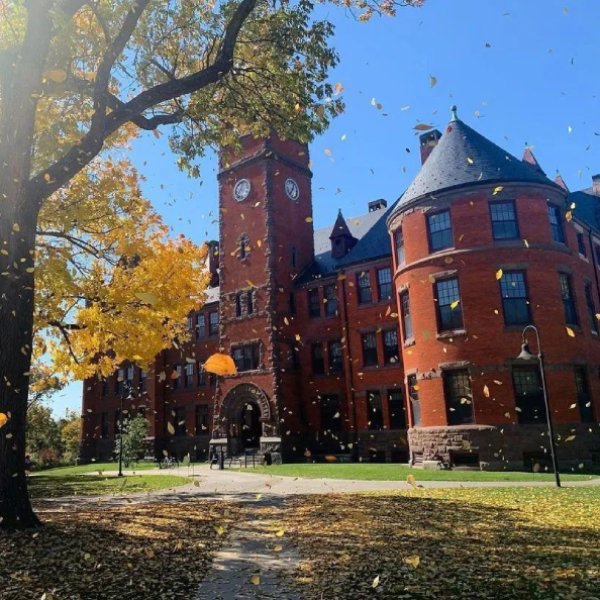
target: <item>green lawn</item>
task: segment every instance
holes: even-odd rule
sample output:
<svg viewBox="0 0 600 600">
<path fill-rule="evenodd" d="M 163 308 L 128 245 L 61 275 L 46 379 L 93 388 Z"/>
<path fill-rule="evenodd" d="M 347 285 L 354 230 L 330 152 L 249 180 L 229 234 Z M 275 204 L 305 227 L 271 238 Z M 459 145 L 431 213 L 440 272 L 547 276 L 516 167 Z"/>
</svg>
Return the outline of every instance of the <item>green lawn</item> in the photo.
<svg viewBox="0 0 600 600">
<path fill-rule="evenodd" d="M 600 488 L 512 488 L 420 489 L 395 493 L 323 495 L 291 498 L 282 508 L 270 511 L 297 547 L 303 561 L 293 577 L 304 599 L 368 600 L 375 598 L 390 600 L 573 600 L 598 598 L 600 587 Z"/>
<path fill-rule="evenodd" d="M 166 474 L 162 475 L 151 475 L 145 474 L 127 475 L 123 477 L 114 476 L 79 474 L 56 474 L 48 475 L 44 473 L 31 476 L 29 487 L 31 496 L 35 498 L 58 497 L 79 495 L 85 496 L 125 494 L 147 492 L 169 488 L 173 488 L 191 483 L 193 479 Z"/>
<path fill-rule="evenodd" d="M 94 473 L 112 471 L 118 471 L 118 463 L 114 462 L 108 463 L 98 463 L 92 462 L 84 465 L 59 467 L 39 471 L 33 473 L 48 476 L 60 476 L 73 475 L 85 473 Z M 127 472 L 131 471 L 135 472 L 154 468 L 158 468 L 158 464 L 151 462 L 139 462 L 126 467 L 123 464 L 123 470 Z"/>
<path fill-rule="evenodd" d="M 379 464 L 371 463 L 352 464 L 295 464 L 273 465 L 269 467 L 257 467 L 253 469 L 243 469 L 244 472 L 276 475 L 293 477 L 384 481 L 406 481 L 408 475 L 412 474 L 417 481 L 551 481 L 555 476 L 551 473 L 477 471 L 462 470 L 434 470 L 414 469 L 405 465 L 386 463 Z M 598 475 L 575 474 L 569 473 L 561 476 L 566 480 L 584 480 L 594 478 Z"/>
</svg>

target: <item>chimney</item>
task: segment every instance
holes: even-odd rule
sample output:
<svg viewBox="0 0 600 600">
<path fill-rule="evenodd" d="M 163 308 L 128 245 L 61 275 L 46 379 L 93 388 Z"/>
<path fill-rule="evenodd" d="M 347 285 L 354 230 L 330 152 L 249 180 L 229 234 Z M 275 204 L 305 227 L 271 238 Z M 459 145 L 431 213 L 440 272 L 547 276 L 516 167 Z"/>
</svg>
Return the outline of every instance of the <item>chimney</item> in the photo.
<svg viewBox="0 0 600 600">
<path fill-rule="evenodd" d="M 600 174 L 596 174 L 592 176 L 592 194 L 597 195 L 595 196 L 600 196 Z"/>
<path fill-rule="evenodd" d="M 215 287 L 219 285 L 219 242 L 215 241 L 207 242 L 208 249 L 207 264 L 210 275 L 209 287 Z"/>
<path fill-rule="evenodd" d="M 419 136 L 420 144 L 421 164 L 423 165 L 426 161 L 434 148 L 437 144 L 442 135 L 438 129 L 434 129 Z"/>
<path fill-rule="evenodd" d="M 370 201 L 368 204 L 368 212 L 372 212 L 383 209 L 387 208 L 387 201 L 384 199 L 376 199 L 378 200 Z"/>
</svg>

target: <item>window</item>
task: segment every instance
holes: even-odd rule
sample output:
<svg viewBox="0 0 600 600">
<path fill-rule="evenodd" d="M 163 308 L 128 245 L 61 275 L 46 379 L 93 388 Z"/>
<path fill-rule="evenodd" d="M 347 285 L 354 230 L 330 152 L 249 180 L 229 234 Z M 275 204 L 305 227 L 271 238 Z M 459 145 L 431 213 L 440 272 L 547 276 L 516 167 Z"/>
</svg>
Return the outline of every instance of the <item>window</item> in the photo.
<svg viewBox="0 0 600 600">
<path fill-rule="evenodd" d="M 325 373 L 325 368 L 323 352 L 323 345 L 320 343 L 315 343 L 311 345 L 311 358 L 312 370 L 313 374 L 317 375 L 321 375 Z"/>
<path fill-rule="evenodd" d="M 193 386 L 194 379 L 193 375 L 194 367 L 193 363 L 187 363 L 185 367 L 185 387 L 188 388 Z"/>
<path fill-rule="evenodd" d="M 492 226 L 493 240 L 509 240 L 519 238 L 519 231 L 517 221 L 515 206 L 514 202 L 509 201 L 497 202 L 490 203 L 490 210 Z"/>
<path fill-rule="evenodd" d="M 183 369 L 181 365 L 176 365 L 173 370 L 171 377 L 172 385 L 172 389 L 178 389 L 181 385 L 181 381 L 183 373 Z"/>
<path fill-rule="evenodd" d="M 296 268 L 297 266 L 297 250 L 296 246 L 292 246 L 291 249 L 291 264 L 292 268 Z"/>
<path fill-rule="evenodd" d="M 140 368 L 139 373 L 139 380 L 140 382 L 139 387 L 142 392 L 146 392 L 147 390 L 147 378 L 148 372 L 145 370 Z"/>
<path fill-rule="evenodd" d="M 337 341 L 333 341 L 329 343 L 329 367 L 330 373 L 335 375 L 343 373 L 343 356 L 342 345 L 340 341 Z"/>
<path fill-rule="evenodd" d="M 382 408 L 381 395 L 379 391 L 367 391 L 367 410 L 368 408 L 367 420 L 368 430 L 379 430 L 383 429 L 383 413 Z"/>
<path fill-rule="evenodd" d="M 385 330 L 383 333 L 383 339 L 384 361 L 385 364 L 394 364 L 399 362 L 398 335 L 396 328 L 391 330 Z"/>
<path fill-rule="evenodd" d="M 404 338 L 405 341 L 413 337 L 412 319 L 411 317 L 410 306 L 409 291 L 405 291 L 400 294 L 400 303 L 402 322 L 403 322 Z"/>
<path fill-rule="evenodd" d="M 123 368 L 119 368 L 117 372 L 116 387 L 116 392 L 119 396 L 120 395 L 124 394 L 125 390 L 125 371 Z"/>
<path fill-rule="evenodd" d="M 548 214 L 551 231 L 552 238 L 555 242 L 564 244 L 565 242 L 564 233 L 562 225 L 562 218 L 560 209 L 556 206 L 548 203 Z"/>
<path fill-rule="evenodd" d="M 594 249 L 597 266 L 600 266 L 600 245 L 594 244 Z"/>
<path fill-rule="evenodd" d="M 417 427 L 421 426 L 421 422 L 420 401 L 418 392 L 419 388 L 416 374 L 407 375 L 407 383 L 412 421 L 412 426 Z"/>
<path fill-rule="evenodd" d="M 126 370 L 126 380 L 128 389 L 131 390 L 133 386 L 134 376 L 134 367 L 133 365 L 129 365 Z"/>
<path fill-rule="evenodd" d="M 396 259 L 397 266 L 399 267 L 405 263 L 405 252 L 404 245 L 403 232 L 401 227 L 399 227 L 395 234 Z"/>
<path fill-rule="evenodd" d="M 454 371 L 447 371 L 443 373 L 445 399 L 446 403 L 447 415 L 449 425 L 455 425 L 473 422 L 473 411 L 470 378 L 467 370 L 458 370 Z"/>
<path fill-rule="evenodd" d="M 341 409 L 339 397 L 333 393 L 332 395 L 325 395 L 320 398 L 321 412 L 321 431 L 340 432 L 342 428 Z"/>
<path fill-rule="evenodd" d="M 206 337 L 206 325 L 205 314 L 203 313 L 199 313 L 197 319 L 197 335 L 198 339 L 201 339 Z"/>
<path fill-rule="evenodd" d="M 195 435 L 207 435 L 209 432 L 209 408 L 207 404 L 198 404 L 195 408 Z"/>
<path fill-rule="evenodd" d="M 577 401 L 579 408 L 581 422 L 585 423 L 594 422 L 594 415 L 589 390 L 586 373 L 586 369 L 583 367 L 575 367 L 575 378 Z"/>
<path fill-rule="evenodd" d="M 560 286 L 563 305 L 566 324 L 578 325 L 578 321 L 571 283 L 571 278 L 569 275 L 560 273 L 559 278 Z"/>
<path fill-rule="evenodd" d="M 460 301 L 460 296 L 457 277 L 438 281 L 435 284 L 435 298 L 437 302 L 438 323 L 438 327 L 440 331 L 459 329 L 463 327 L 462 309 Z"/>
<path fill-rule="evenodd" d="M 520 271 L 514 271 L 510 272 L 504 272 L 500 280 L 500 285 L 504 316 L 505 325 L 524 325 L 530 323 L 531 319 L 528 296 L 525 277 L 525 273 Z"/>
<path fill-rule="evenodd" d="M 308 309 L 310 317 L 320 317 L 320 297 L 318 288 L 308 289 Z"/>
<path fill-rule="evenodd" d="M 372 297 L 370 277 L 370 274 L 367 270 L 366 272 L 360 272 L 357 276 L 358 300 L 359 304 L 366 304 L 372 302 Z"/>
<path fill-rule="evenodd" d="M 325 315 L 329 317 L 337 315 L 338 305 L 337 291 L 335 285 L 328 285 L 324 287 Z"/>
<path fill-rule="evenodd" d="M 592 284 L 586 281 L 584 286 L 586 303 L 588 315 L 591 331 L 597 334 L 598 332 L 598 320 L 596 317 L 596 313 L 595 304 L 593 296 Z"/>
<path fill-rule="evenodd" d="M 101 383 L 102 387 L 101 389 L 101 393 L 102 397 L 104 397 L 108 395 L 108 381 L 106 378 L 102 378 Z"/>
<path fill-rule="evenodd" d="M 198 364 L 197 378 L 198 386 L 205 386 L 207 383 L 206 372 L 204 369 L 202 362 L 199 361 Z"/>
<path fill-rule="evenodd" d="M 104 411 L 101 415 L 101 426 L 100 435 L 102 439 L 107 439 L 109 435 L 109 420 L 108 413 Z"/>
<path fill-rule="evenodd" d="M 254 311 L 254 294 L 252 290 L 251 290 L 246 293 L 246 304 L 247 314 L 249 315 L 253 313 Z"/>
<path fill-rule="evenodd" d="M 295 296 L 294 292 L 290 292 L 289 295 L 289 311 L 291 315 L 295 315 L 296 313 L 296 307 Z"/>
<path fill-rule="evenodd" d="M 174 436 L 185 436 L 187 431 L 186 424 L 186 411 L 185 407 L 176 407 L 173 412 L 174 414 Z"/>
<path fill-rule="evenodd" d="M 430 251 L 433 252 L 454 246 L 453 245 L 452 226 L 450 216 L 450 211 L 447 210 L 427 216 L 427 225 Z"/>
<path fill-rule="evenodd" d="M 368 333 L 362 335 L 362 340 L 363 362 L 364 366 L 373 366 L 378 364 L 376 333 Z"/>
<path fill-rule="evenodd" d="M 242 234 L 239 239 L 238 252 L 240 259 L 244 259 L 249 255 L 250 251 L 250 245 L 249 236 L 246 234 Z"/>
<path fill-rule="evenodd" d="M 403 394 L 401 389 L 393 389 L 387 391 L 388 399 L 388 408 L 390 428 L 391 430 L 400 429 L 406 429 L 407 425 L 404 399 Z"/>
<path fill-rule="evenodd" d="M 584 235 L 581 233 L 577 233 L 577 238 L 578 250 L 579 254 L 583 257 L 587 257 L 587 251 L 586 249 Z"/>
<path fill-rule="evenodd" d="M 377 270 L 378 296 L 378 300 L 383 301 L 388 300 L 392 298 L 392 282 L 391 269 L 388 267 L 380 269 Z"/>
<path fill-rule="evenodd" d="M 242 313 L 241 302 L 241 293 L 240 295 L 239 293 L 235 295 L 235 313 L 236 317 L 240 317 Z"/>
<path fill-rule="evenodd" d="M 193 335 L 194 327 L 194 319 L 193 315 L 189 315 L 187 319 L 187 328 L 190 333 L 191 337 Z"/>
<path fill-rule="evenodd" d="M 209 335 L 211 336 L 218 335 L 219 316 L 217 311 L 213 311 L 209 313 Z"/>
<path fill-rule="evenodd" d="M 233 359 L 236 365 L 238 371 L 245 371 L 258 369 L 260 360 L 259 355 L 259 344 L 250 344 L 243 346 L 239 346 L 233 349 Z"/>
<path fill-rule="evenodd" d="M 513 382 L 515 394 L 515 402 L 517 410 L 518 420 L 519 424 L 546 423 L 546 413 L 542 389 L 539 374 L 539 370 L 537 366 L 530 367 L 517 367 L 513 368 Z"/>
</svg>

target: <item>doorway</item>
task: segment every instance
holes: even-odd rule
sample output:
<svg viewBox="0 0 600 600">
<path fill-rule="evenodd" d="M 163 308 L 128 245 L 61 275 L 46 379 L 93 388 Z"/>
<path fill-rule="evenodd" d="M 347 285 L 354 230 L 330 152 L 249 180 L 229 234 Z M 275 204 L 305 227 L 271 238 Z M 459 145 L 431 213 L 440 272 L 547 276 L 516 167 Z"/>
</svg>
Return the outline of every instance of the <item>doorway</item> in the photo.
<svg viewBox="0 0 600 600">
<path fill-rule="evenodd" d="M 258 407 L 255 403 L 247 402 L 243 406 L 241 412 L 241 433 L 242 443 L 244 450 L 251 449 L 258 449 L 260 446 L 260 438 L 262 434 L 262 427 L 260 419 L 260 412 Z"/>
</svg>

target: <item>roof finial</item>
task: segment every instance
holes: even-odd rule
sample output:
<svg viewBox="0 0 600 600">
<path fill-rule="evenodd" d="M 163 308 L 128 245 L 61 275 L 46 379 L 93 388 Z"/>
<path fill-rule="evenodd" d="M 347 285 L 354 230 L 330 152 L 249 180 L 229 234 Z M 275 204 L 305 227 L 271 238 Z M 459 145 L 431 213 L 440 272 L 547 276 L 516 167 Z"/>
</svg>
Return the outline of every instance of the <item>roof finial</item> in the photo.
<svg viewBox="0 0 600 600">
<path fill-rule="evenodd" d="M 456 105 L 452 105 L 451 108 L 451 121 L 457 121 L 458 119 L 457 111 L 457 107 Z"/>
</svg>

